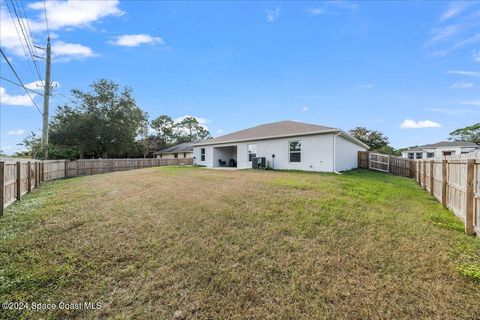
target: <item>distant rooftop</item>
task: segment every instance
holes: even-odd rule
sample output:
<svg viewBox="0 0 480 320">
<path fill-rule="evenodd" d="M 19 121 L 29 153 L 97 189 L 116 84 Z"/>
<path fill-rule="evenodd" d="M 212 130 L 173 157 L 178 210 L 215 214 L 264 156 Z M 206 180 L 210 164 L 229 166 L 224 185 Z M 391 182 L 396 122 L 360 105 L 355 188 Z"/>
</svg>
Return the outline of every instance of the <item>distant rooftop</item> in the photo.
<svg viewBox="0 0 480 320">
<path fill-rule="evenodd" d="M 166 148 L 154 153 L 155 154 L 175 153 L 189 152 L 193 152 L 193 142 L 189 142 L 187 143 L 183 143 L 173 146 Z"/>
<path fill-rule="evenodd" d="M 421 151 L 424 149 L 434 148 L 445 147 L 480 147 L 475 143 L 464 141 L 458 140 L 456 141 L 443 141 L 431 144 L 428 144 L 409 149 L 407 150 L 410 151 Z"/>
</svg>

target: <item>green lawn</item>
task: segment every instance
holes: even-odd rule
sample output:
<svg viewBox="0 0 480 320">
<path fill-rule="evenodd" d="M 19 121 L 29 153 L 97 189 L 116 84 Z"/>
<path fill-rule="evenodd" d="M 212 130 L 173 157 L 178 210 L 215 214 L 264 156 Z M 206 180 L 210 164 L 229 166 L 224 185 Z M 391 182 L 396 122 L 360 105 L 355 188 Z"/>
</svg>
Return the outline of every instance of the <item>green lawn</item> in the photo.
<svg viewBox="0 0 480 320">
<path fill-rule="evenodd" d="M 412 180 L 381 173 L 358 170 L 341 175 L 293 172 L 253 171 L 225 171 L 196 168 L 163 167 L 47 182 L 20 202 L 9 207 L 0 222 L 0 301 L 20 301 L 48 303 L 102 302 L 99 310 L 0 311 L 0 318 L 47 319 L 173 319 L 176 312 L 190 319 L 442 319 L 473 319 L 480 315 L 480 239 L 466 236 L 463 232 L 463 224 Z"/>
</svg>

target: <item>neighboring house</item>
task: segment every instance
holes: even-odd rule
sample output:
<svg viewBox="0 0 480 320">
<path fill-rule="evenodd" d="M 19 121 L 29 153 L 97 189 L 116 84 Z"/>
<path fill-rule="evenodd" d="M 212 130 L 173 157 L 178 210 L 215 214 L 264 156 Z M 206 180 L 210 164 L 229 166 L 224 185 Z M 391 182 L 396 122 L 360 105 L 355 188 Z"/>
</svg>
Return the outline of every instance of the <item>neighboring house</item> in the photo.
<svg viewBox="0 0 480 320">
<path fill-rule="evenodd" d="M 252 168 L 252 157 L 265 157 L 267 165 L 275 169 L 300 170 L 312 171 L 333 172 L 343 171 L 357 168 L 358 152 L 368 150 L 368 146 L 340 129 L 292 121 L 283 121 L 261 125 L 204 141 L 194 144 L 194 164 L 210 167 L 227 167 Z"/>
<path fill-rule="evenodd" d="M 182 143 L 159 151 L 154 153 L 156 156 L 156 158 L 167 159 L 178 159 L 176 158 L 185 159 L 191 159 L 193 156 L 193 144 L 195 143 Z"/>
<path fill-rule="evenodd" d="M 476 144 L 471 142 L 461 141 L 442 141 L 437 143 L 424 145 L 414 148 L 406 150 L 402 152 L 402 157 L 410 159 L 419 159 L 434 158 L 446 156 L 455 155 L 467 154 L 478 150 L 480 146 Z"/>
</svg>

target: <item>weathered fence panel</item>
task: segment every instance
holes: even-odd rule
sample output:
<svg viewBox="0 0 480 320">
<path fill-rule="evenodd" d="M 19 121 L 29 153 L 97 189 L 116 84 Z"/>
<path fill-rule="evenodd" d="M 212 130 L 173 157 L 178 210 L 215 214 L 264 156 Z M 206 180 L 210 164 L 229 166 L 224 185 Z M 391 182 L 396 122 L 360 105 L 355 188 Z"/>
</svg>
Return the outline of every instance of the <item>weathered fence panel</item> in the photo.
<svg viewBox="0 0 480 320">
<path fill-rule="evenodd" d="M 380 154 L 376 153 L 372 153 L 365 151 L 360 151 L 358 154 L 358 168 L 371 169 L 380 171 L 389 172 L 398 175 L 408 177 L 415 177 L 417 171 L 415 166 L 415 162 L 412 160 L 390 155 Z"/>
<path fill-rule="evenodd" d="M 425 190 L 429 192 L 445 207 L 449 209 L 465 222 L 465 230 L 467 234 L 476 234 L 480 237 L 480 154 L 470 154 L 469 155 L 451 156 L 440 159 L 413 160 L 407 159 L 400 160 L 396 157 L 390 156 L 389 172 L 398 175 L 414 178 Z M 368 158 L 367 152 L 360 152 L 358 157 L 359 161 L 359 168 L 366 168 L 364 163 L 359 160 Z"/>
<path fill-rule="evenodd" d="M 157 166 L 178 165 L 189 165 L 193 164 L 193 159 L 159 159 L 155 158 L 141 159 L 95 159 L 68 161 L 64 160 L 55 160 L 39 161 L 27 159 L 0 158 L 0 216 L 2 215 L 5 208 L 14 202 L 21 199 L 22 196 L 41 184 L 43 182 L 67 177 L 71 177 L 137 169 Z"/>
</svg>

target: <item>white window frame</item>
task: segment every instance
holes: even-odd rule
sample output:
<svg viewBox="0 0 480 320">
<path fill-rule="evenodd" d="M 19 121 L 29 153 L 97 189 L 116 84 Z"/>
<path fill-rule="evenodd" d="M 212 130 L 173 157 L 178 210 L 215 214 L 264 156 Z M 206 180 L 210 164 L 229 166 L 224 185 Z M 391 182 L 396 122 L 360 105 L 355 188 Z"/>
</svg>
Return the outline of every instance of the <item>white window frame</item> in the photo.
<svg viewBox="0 0 480 320">
<path fill-rule="evenodd" d="M 303 157 L 303 144 L 301 139 L 295 139 L 291 140 L 288 140 L 288 162 L 291 163 L 302 163 Z M 293 153 L 300 153 L 300 161 L 289 161 L 291 160 L 290 156 L 292 152 L 290 149 L 290 143 L 293 142 L 300 142 L 300 151 L 293 151 Z"/>
<path fill-rule="evenodd" d="M 201 148 L 200 151 L 200 161 L 202 162 L 206 161 L 206 150 L 205 148 Z"/>
<path fill-rule="evenodd" d="M 251 153 L 255 156 L 253 157 L 256 157 L 257 151 L 256 144 L 247 144 L 247 158 L 248 162 L 249 162 L 253 161 L 250 158 L 250 156 L 251 152 L 250 154 L 249 146 L 254 146 L 255 149 L 255 153 Z"/>
</svg>

